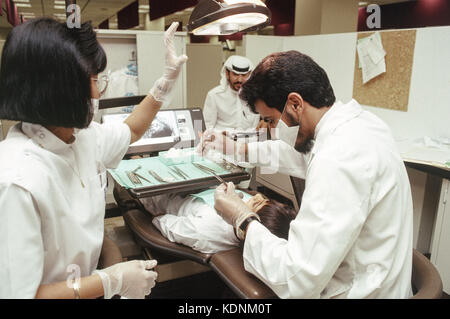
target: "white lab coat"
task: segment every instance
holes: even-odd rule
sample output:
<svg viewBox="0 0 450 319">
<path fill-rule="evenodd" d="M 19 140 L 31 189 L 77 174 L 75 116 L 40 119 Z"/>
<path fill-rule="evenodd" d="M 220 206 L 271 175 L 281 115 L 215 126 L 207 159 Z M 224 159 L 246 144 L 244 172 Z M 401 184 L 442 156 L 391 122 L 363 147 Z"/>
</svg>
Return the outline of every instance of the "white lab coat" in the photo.
<svg viewBox="0 0 450 319">
<path fill-rule="evenodd" d="M 234 233 L 233 227 L 226 222 L 217 214 L 213 208 L 206 204 L 203 200 L 189 196 L 183 197 L 173 194 L 163 195 L 140 199 L 142 203 L 147 210 L 152 213 L 159 216 L 153 218 L 153 223 L 167 239 L 173 242 L 183 244 L 203 253 L 214 253 L 231 249 L 239 245 L 239 241 Z"/>
<path fill-rule="evenodd" d="M 240 99 L 238 92 L 231 88 L 226 77 L 226 67 L 224 66 L 221 71 L 221 78 L 220 85 L 210 90 L 207 95 L 203 110 L 203 114 L 206 128 L 209 129 L 214 128 L 218 130 L 224 130 L 233 131 L 231 130 L 242 131 L 254 129 L 258 126 L 260 116 L 251 111 L 247 103 Z"/>
<path fill-rule="evenodd" d="M 138 75 L 135 71 L 138 66 L 132 63 L 125 67 L 120 69 L 113 72 L 109 71 L 106 74 L 108 75 L 109 79 L 108 85 L 102 97 L 105 98 L 112 98 L 121 97 L 136 96 L 139 94 L 138 83 Z M 103 115 L 109 114 L 122 113 L 131 113 L 135 106 L 127 106 L 125 107 L 117 107 L 99 110 L 98 114 L 94 119 L 99 121 Z"/>
<path fill-rule="evenodd" d="M 120 69 L 113 72 L 109 74 L 109 80 L 107 88 L 104 93 L 103 98 L 110 98 L 130 96 L 134 96 L 139 94 L 138 85 L 138 78 L 137 73 L 131 69 L 136 68 L 136 66 L 132 64 L 128 66 Z"/>
<path fill-rule="evenodd" d="M 325 114 L 316 127 L 314 146 L 309 157 L 297 153 L 298 172 L 304 171 L 306 183 L 299 215 L 291 222 L 288 240 L 280 239 L 272 234 L 258 222 L 253 222 L 249 225 L 243 252 L 245 269 L 261 279 L 281 298 L 406 298 L 411 296 L 412 244 L 412 221 L 413 213 L 411 193 L 407 173 L 389 128 L 377 117 L 361 108 L 357 101 L 353 100 L 347 104 L 338 102 Z M 266 152 L 270 142 L 259 144 L 249 144 L 249 154 Z M 280 156 L 281 171 L 288 172 L 291 166 L 285 167 L 286 157 L 292 157 L 292 153 L 285 153 Z"/>
<path fill-rule="evenodd" d="M 46 284 L 68 280 L 69 275 L 76 276 L 78 267 L 80 276 L 90 275 L 96 269 L 103 241 L 106 175 L 105 168 L 116 167 L 128 148 L 131 136 L 128 126 L 123 123 L 101 125 L 92 121 L 89 127 L 78 132 L 74 143 L 66 144 L 42 126 L 28 123 L 20 123 L 11 128 L 6 139 L 0 143 L 0 298 L 34 298 L 40 284 Z M 68 268 L 72 264 L 75 268 Z"/>
</svg>

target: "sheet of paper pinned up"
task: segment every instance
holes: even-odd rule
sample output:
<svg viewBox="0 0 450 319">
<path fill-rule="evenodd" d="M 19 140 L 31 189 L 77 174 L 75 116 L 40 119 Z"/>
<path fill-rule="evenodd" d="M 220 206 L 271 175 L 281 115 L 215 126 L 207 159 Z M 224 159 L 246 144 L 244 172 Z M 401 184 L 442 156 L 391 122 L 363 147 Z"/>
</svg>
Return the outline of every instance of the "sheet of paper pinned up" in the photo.
<svg viewBox="0 0 450 319">
<path fill-rule="evenodd" d="M 379 75 L 386 72 L 386 68 L 385 59 L 386 53 L 383 47 L 381 37 L 379 32 L 375 32 L 373 35 L 358 40 L 357 46 L 357 50 L 359 59 L 359 67 L 362 69 L 363 81 L 364 84 Z"/>
</svg>

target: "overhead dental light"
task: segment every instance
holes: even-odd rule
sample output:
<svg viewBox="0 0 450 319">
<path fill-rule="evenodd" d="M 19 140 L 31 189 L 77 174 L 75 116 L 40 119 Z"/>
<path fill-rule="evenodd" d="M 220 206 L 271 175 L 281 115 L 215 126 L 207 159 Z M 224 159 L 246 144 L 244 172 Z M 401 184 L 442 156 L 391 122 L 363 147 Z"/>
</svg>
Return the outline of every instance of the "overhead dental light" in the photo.
<svg viewBox="0 0 450 319">
<path fill-rule="evenodd" d="M 246 32 L 255 31 L 263 28 L 270 24 L 271 19 L 271 15 L 270 11 L 262 1 L 258 0 L 201 0 L 192 12 L 187 26 L 188 31 L 196 35 L 228 35 L 240 32 Z"/>
</svg>

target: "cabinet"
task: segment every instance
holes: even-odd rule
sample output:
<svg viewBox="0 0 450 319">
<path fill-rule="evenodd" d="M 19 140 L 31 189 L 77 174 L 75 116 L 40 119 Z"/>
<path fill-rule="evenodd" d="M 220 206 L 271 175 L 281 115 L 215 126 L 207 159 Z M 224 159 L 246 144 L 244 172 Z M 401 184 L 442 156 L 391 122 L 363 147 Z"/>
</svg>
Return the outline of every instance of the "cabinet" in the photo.
<svg viewBox="0 0 450 319">
<path fill-rule="evenodd" d="M 435 223 L 433 231 L 433 234 L 431 246 L 431 261 L 437 268 L 441 276 L 444 291 L 448 294 L 450 293 L 450 179 L 443 179 L 442 184 Z"/>
<path fill-rule="evenodd" d="M 264 186 L 272 190 L 290 200 L 294 203 L 294 207 L 297 211 L 299 209 L 299 205 L 295 196 L 291 181 L 290 176 L 283 174 L 279 173 L 269 174 L 265 174 L 261 173 L 261 169 L 258 167 L 256 170 L 256 183 L 260 185 Z"/>
</svg>

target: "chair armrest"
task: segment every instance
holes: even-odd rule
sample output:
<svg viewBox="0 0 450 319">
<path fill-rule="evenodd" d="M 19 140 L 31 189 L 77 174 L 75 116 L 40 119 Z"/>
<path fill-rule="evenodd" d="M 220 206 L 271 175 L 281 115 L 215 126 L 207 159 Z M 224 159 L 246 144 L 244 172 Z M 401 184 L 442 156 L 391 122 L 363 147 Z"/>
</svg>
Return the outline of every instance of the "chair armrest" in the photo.
<svg viewBox="0 0 450 319">
<path fill-rule="evenodd" d="M 239 247 L 234 249 L 214 254 L 211 258 L 210 263 L 211 268 L 220 276 L 235 294 L 244 299 L 259 299 L 278 298 L 274 292 L 260 280 L 245 270 L 244 268 L 242 252 L 242 248 Z"/>
<path fill-rule="evenodd" d="M 103 242 L 103 244 L 99 260 L 98 267 L 100 269 L 106 268 L 115 264 L 118 263 L 122 262 L 122 256 L 119 248 L 112 240 L 105 236 Z"/>
<path fill-rule="evenodd" d="M 144 247 L 149 247 L 176 257 L 185 259 L 189 259 L 202 264 L 207 264 L 212 254 L 207 254 L 199 252 L 187 246 L 169 241 L 168 239 L 164 237 L 156 227 L 152 223 L 153 216 L 149 213 L 138 209 L 131 209 L 123 213 L 123 216 L 125 223 L 129 228 L 133 234 L 138 244 Z"/>
<path fill-rule="evenodd" d="M 417 289 L 417 293 L 410 299 L 440 299 L 442 294 L 443 288 L 442 281 L 438 272 L 434 265 L 423 255 L 414 248 L 413 253 L 412 285 Z"/>
</svg>

